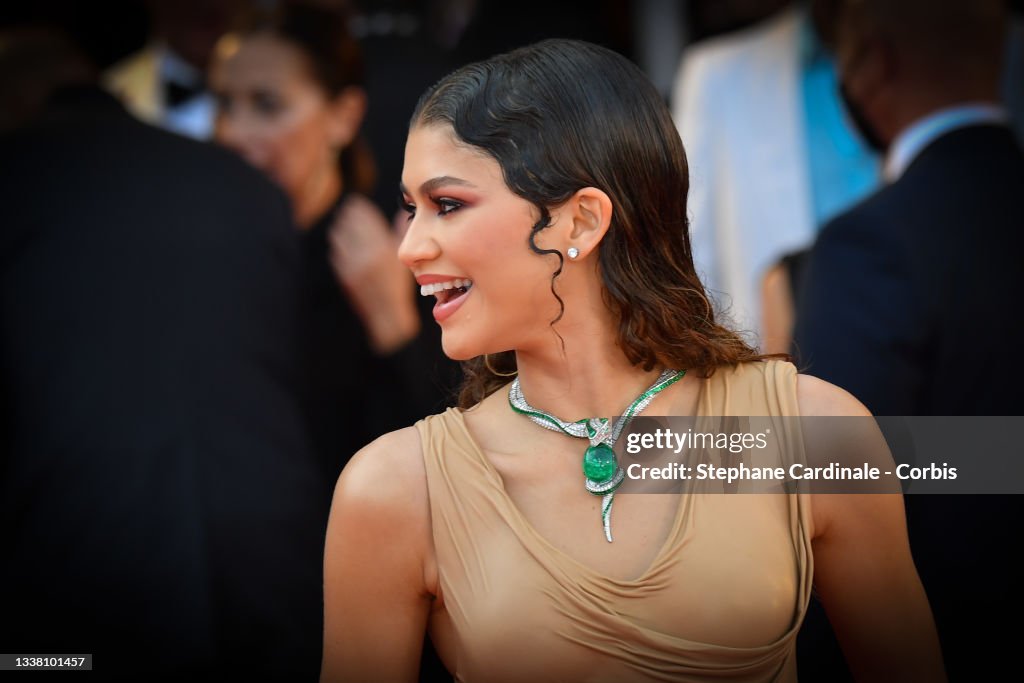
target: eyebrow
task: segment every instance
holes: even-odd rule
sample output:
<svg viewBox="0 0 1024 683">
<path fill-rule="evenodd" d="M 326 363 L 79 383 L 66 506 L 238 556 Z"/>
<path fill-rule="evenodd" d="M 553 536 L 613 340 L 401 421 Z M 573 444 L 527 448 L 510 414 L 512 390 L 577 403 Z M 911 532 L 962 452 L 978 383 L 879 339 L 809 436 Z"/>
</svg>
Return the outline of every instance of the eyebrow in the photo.
<svg viewBox="0 0 1024 683">
<path fill-rule="evenodd" d="M 428 194 L 443 186 L 458 186 L 474 188 L 477 187 L 468 181 L 463 179 L 451 176 L 440 176 L 425 181 L 420 187 L 421 194 Z M 408 190 L 404 184 L 400 182 L 400 192 L 407 195 L 409 194 Z"/>
</svg>

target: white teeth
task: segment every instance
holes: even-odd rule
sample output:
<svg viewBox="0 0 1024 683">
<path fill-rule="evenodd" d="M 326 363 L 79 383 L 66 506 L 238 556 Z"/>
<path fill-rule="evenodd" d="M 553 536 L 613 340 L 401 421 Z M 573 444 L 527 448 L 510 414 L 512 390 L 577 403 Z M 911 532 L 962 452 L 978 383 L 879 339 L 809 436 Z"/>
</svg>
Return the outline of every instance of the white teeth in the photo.
<svg viewBox="0 0 1024 683">
<path fill-rule="evenodd" d="M 456 279 L 449 281 L 423 285 L 419 288 L 422 296 L 430 296 L 440 291 L 462 287 L 471 287 L 472 281 L 468 279 Z"/>
</svg>

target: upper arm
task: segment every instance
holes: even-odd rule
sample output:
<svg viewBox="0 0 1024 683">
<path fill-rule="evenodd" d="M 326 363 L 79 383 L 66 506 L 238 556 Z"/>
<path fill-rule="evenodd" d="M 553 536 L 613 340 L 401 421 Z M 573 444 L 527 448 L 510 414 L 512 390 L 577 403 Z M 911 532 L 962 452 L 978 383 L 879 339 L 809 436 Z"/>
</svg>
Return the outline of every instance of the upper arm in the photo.
<svg viewBox="0 0 1024 683">
<path fill-rule="evenodd" d="M 832 493 L 811 495 L 814 529 L 813 544 L 815 589 L 824 606 L 852 670 L 858 680 L 884 681 L 889 680 L 944 680 L 938 639 L 928 602 L 911 556 L 901 494 Z M 805 419 L 805 449 L 811 458 L 815 452 L 836 452 L 837 444 L 827 442 L 841 437 L 853 441 L 837 446 L 842 453 L 868 453 L 886 452 L 884 441 L 863 405 L 842 389 L 812 377 L 801 375 L 798 379 L 798 399 L 802 417 L 861 417 L 838 438 L 834 431 L 807 428 Z"/>
<path fill-rule="evenodd" d="M 321 681 L 415 681 L 433 590 L 429 505 L 419 436 L 413 427 L 383 436 L 355 455 L 338 480 L 329 519 L 324 560 L 324 648 Z"/>
</svg>

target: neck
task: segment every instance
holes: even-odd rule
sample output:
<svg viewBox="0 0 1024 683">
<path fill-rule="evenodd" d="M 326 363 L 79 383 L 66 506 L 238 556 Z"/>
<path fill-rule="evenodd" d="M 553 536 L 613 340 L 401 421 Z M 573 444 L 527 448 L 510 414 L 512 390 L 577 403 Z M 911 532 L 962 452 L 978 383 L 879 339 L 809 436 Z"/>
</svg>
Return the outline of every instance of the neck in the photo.
<svg viewBox="0 0 1024 683">
<path fill-rule="evenodd" d="M 516 354 L 519 380 L 523 395 L 532 406 L 566 421 L 573 421 L 594 417 L 611 417 L 621 415 L 632 402 L 655 381 L 664 368 L 659 367 L 647 372 L 631 364 L 615 342 L 616 336 L 610 320 L 593 320 L 556 326 L 565 341 L 564 355 L 557 337 L 542 350 L 517 350 Z"/>
<path fill-rule="evenodd" d="M 967 84 L 960 87 L 931 90 L 907 87 L 903 89 L 909 96 L 897 100 L 891 111 L 886 132 L 887 141 L 891 144 L 896 137 L 910 126 L 929 115 L 943 109 L 966 104 L 975 104 L 981 102 L 999 102 L 998 91 L 983 84 Z"/>
<path fill-rule="evenodd" d="M 320 219 L 340 196 L 343 189 L 343 183 L 340 173 L 334 164 L 323 167 L 310 178 L 303 188 L 300 196 L 295 200 L 293 209 L 295 222 L 303 230 L 307 230 Z"/>
</svg>

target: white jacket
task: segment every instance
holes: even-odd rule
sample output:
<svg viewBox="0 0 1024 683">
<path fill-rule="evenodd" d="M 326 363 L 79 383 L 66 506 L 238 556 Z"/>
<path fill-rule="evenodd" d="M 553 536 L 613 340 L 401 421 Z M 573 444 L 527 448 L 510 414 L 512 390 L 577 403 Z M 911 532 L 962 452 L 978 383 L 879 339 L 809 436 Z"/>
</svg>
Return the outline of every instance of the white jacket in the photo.
<svg viewBox="0 0 1024 683">
<path fill-rule="evenodd" d="M 693 253 L 697 269 L 715 301 L 741 330 L 757 333 L 760 327 L 760 282 L 765 270 L 784 254 L 811 244 L 815 233 L 802 100 L 799 56 L 801 13 L 794 8 L 752 28 L 698 44 L 685 51 L 672 96 L 673 114 L 686 150 L 690 171 L 689 209 Z"/>
</svg>

